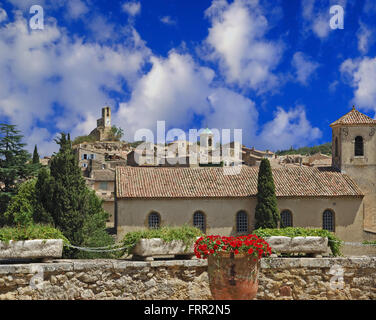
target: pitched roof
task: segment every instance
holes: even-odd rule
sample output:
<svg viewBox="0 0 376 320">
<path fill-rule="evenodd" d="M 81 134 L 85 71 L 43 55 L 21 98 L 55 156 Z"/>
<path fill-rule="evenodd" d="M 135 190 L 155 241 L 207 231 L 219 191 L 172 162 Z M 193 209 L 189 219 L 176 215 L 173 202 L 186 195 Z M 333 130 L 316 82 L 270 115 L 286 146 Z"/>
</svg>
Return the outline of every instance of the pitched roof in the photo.
<svg viewBox="0 0 376 320">
<path fill-rule="evenodd" d="M 368 124 L 372 124 L 376 125 L 376 120 L 373 119 L 355 109 L 355 106 L 353 106 L 352 110 L 331 124 L 330 125 L 330 126 L 341 125 L 355 125 Z"/>
<path fill-rule="evenodd" d="M 92 179 L 96 181 L 114 181 L 115 179 L 115 171 L 110 169 L 102 169 L 100 170 L 93 170 L 92 173 Z"/>
<path fill-rule="evenodd" d="M 207 197 L 214 198 L 255 196 L 257 193 L 258 167 L 242 166 L 240 174 L 224 175 L 224 168 L 215 167 L 197 168 L 170 168 L 122 167 L 116 167 L 116 186 L 118 198 L 200 198 Z M 363 196 L 362 192 L 352 179 L 348 176 L 330 168 L 291 167 L 285 168 L 272 169 L 276 190 L 277 197 L 302 197 L 309 196 L 313 197 L 324 196 Z"/>
</svg>

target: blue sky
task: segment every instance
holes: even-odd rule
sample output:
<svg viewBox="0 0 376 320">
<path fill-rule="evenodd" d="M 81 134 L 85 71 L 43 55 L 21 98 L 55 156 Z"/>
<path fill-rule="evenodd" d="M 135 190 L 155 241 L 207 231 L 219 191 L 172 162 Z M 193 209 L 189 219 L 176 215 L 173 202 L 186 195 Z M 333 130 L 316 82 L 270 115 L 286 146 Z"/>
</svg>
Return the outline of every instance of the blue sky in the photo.
<svg viewBox="0 0 376 320">
<path fill-rule="evenodd" d="M 61 131 L 70 132 L 72 137 L 89 133 L 95 126 L 102 106 L 109 104 L 113 112 L 113 123 L 125 129 L 125 140 L 133 140 L 135 131 L 144 128 L 155 131 L 157 120 L 166 120 L 166 129 L 179 128 L 186 132 L 191 128 L 243 129 L 243 144 L 263 149 L 282 149 L 323 143 L 332 140 L 329 124 L 350 110 L 353 104 L 362 112 L 374 118 L 376 109 L 376 55 L 375 32 L 376 2 L 371 0 L 337 0 L 333 1 L 293 0 L 276 1 L 238 0 L 148 0 L 142 1 L 68 0 L 0 0 L 0 120 L 18 125 L 24 134 L 30 151 L 36 143 L 42 155 L 47 155 L 58 149 L 52 139 Z M 44 8 L 44 30 L 33 30 L 29 27 L 30 7 L 37 4 Z M 331 5 L 341 5 L 344 10 L 344 29 L 331 29 L 329 23 L 332 16 L 329 12 Z"/>
</svg>

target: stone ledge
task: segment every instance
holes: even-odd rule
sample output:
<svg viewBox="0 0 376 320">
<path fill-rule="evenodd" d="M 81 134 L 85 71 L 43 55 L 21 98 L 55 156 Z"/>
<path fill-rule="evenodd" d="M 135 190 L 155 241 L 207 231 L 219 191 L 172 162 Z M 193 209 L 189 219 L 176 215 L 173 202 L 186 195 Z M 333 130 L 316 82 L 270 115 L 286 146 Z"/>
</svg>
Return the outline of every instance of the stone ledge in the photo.
<svg viewBox="0 0 376 320">
<path fill-rule="evenodd" d="M 192 268 L 199 267 L 207 267 L 207 260 L 195 259 L 190 260 L 174 260 L 148 261 L 107 260 L 55 260 L 50 263 L 11 264 L 0 264 L 0 274 L 10 274 L 35 273 L 35 266 L 42 267 L 45 272 L 66 272 L 71 271 L 94 270 L 100 269 L 107 270 L 121 270 L 135 268 L 144 268 L 149 267 L 154 268 L 167 267 L 165 268 L 178 267 Z M 335 265 L 339 265 L 343 267 L 356 268 L 376 268 L 376 257 L 352 257 L 328 258 L 263 258 L 261 261 L 261 269 L 279 269 L 302 268 L 329 268 Z"/>
</svg>

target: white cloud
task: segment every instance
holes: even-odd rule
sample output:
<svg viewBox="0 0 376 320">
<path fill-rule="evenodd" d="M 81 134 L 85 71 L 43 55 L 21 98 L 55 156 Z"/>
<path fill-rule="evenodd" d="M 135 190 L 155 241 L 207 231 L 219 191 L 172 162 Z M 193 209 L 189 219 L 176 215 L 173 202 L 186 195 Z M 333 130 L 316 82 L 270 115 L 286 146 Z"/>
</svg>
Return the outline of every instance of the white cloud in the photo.
<svg viewBox="0 0 376 320">
<path fill-rule="evenodd" d="M 309 77 L 312 75 L 319 66 L 320 65 L 316 62 L 312 61 L 311 59 L 301 52 L 296 52 L 293 57 L 292 61 L 292 65 L 295 71 L 295 76 L 297 81 L 304 85 L 307 85 Z"/>
<path fill-rule="evenodd" d="M 160 17 L 160 21 L 165 24 L 170 25 L 176 25 L 177 22 L 169 16 L 165 16 L 161 18 Z"/>
<path fill-rule="evenodd" d="M 263 92 L 276 86 L 278 78 L 272 73 L 281 58 L 282 48 L 281 43 L 276 42 L 265 39 L 265 35 L 268 29 L 268 22 L 257 2 L 253 1 L 236 0 L 230 4 L 225 0 L 214 0 L 210 8 L 206 9 L 206 15 L 209 19 L 211 23 L 209 30 L 209 34 L 205 42 L 207 48 L 206 59 L 218 61 L 220 69 L 227 83 L 240 85 L 242 87 L 248 87 Z"/>
<path fill-rule="evenodd" d="M 186 128 L 192 120 L 194 113 L 202 114 L 208 107 L 207 97 L 210 90 L 209 85 L 214 75 L 213 71 L 207 68 L 196 65 L 191 56 L 172 51 L 167 58 L 151 57 L 152 69 L 138 81 L 132 93 L 130 101 L 120 104 L 119 111 L 117 116 L 122 127 L 126 129 L 127 139 L 133 139 L 133 135 L 136 130 L 142 128 L 154 129 L 157 120 L 165 120 L 167 126 L 173 126 L 182 128 Z"/>
<path fill-rule="evenodd" d="M 330 7 L 333 5 L 339 5 L 346 11 L 347 0 L 330 0 L 328 4 L 328 0 L 303 0 L 301 3 L 302 8 L 303 26 L 303 33 L 308 33 L 313 32 L 314 35 L 322 40 L 326 39 L 332 31 L 330 27 L 330 20 L 332 16 L 330 13 Z"/>
<path fill-rule="evenodd" d="M 31 6 L 35 5 L 39 5 L 43 7 L 45 6 L 45 0 L 8 0 L 12 5 L 19 9 L 24 10 L 30 9 Z"/>
<path fill-rule="evenodd" d="M 306 146 L 320 138 L 322 134 L 319 128 L 313 127 L 307 119 L 304 107 L 302 106 L 297 106 L 296 108 L 285 111 L 282 107 L 278 107 L 274 115 L 274 119 L 265 124 L 260 135 L 260 138 L 264 146 L 273 150 L 282 149 L 286 149 L 292 146 Z"/>
<path fill-rule="evenodd" d="M 37 120 L 40 126 L 44 125 L 52 130 L 72 130 L 72 138 L 77 134 L 88 134 L 82 128 L 80 124 L 97 117 L 101 106 L 112 101 L 108 91 L 116 91 L 122 93 L 124 82 L 131 84 L 138 78 L 138 74 L 149 55 L 149 51 L 144 45 L 136 31 L 130 26 L 125 40 L 126 45 L 107 46 L 98 44 L 85 43 L 79 38 L 70 39 L 63 29 L 59 29 L 55 24 L 45 24 L 45 29 L 41 32 L 28 30 L 27 21 L 18 15 L 15 22 L 9 23 L 0 28 L 0 91 L 0 116 L 9 118 L 10 122 L 18 125 L 26 137 L 31 137 L 32 130 Z M 56 115 L 54 108 L 60 109 Z"/>
<path fill-rule="evenodd" d="M 80 0 L 72 0 L 67 2 L 67 13 L 68 17 L 73 19 L 77 19 L 86 14 L 89 10 L 89 9 L 85 2 L 84 2 Z"/>
<path fill-rule="evenodd" d="M 127 13 L 131 16 L 135 16 L 139 14 L 141 10 L 141 6 L 140 2 L 134 1 L 127 1 L 129 2 L 125 2 L 122 6 L 123 11 Z"/>
<path fill-rule="evenodd" d="M 363 54 L 367 54 L 368 51 L 370 46 L 373 41 L 372 36 L 373 32 L 363 23 L 360 21 L 359 20 L 360 27 L 356 34 L 356 35 L 358 39 L 358 50 Z"/>
<path fill-rule="evenodd" d="M 343 62 L 340 68 L 341 72 L 354 88 L 354 102 L 360 107 L 373 110 L 376 112 L 376 107 L 375 103 L 376 99 L 376 58 L 365 57 L 362 59 L 348 59 Z"/>
<path fill-rule="evenodd" d="M 0 23 L 6 20 L 7 20 L 8 16 L 7 17 L 7 12 L 2 8 L 0 6 Z"/>
</svg>

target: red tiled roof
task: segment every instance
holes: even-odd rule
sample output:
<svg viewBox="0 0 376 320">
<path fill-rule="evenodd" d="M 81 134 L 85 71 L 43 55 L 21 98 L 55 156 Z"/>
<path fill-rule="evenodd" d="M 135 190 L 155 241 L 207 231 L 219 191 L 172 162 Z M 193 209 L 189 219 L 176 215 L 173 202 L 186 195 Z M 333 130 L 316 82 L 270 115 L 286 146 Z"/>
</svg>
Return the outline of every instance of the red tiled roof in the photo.
<svg viewBox="0 0 376 320">
<path fill-rule="evenodd" d="M 352 110 L 331 124 L 330 125 L 330 126 L 341 125 L 339 124 L 348 125 L 371 124 L 375 124 L 376 126 L 376 120 L 375 120 L 360 112 L 353 107 Z"/>
<path fill-rule="evenodd" d="M 240 174 L 232 175 L 225 175 L 223 168 L 214 167 L 198 168 L 119 167 L 116 168 L 116 185 L 118 198 L 198 198 L 209 197 L 214 198 L 255 196 L 257 192 L 258 167 L 242 166 Z M 348 176 L 330 168 L 292 167 L 272 169 L 276 190 L 277 197 L 334 196 L 363 196 L 362 192 L 352 179 Z"/>
</svg>

